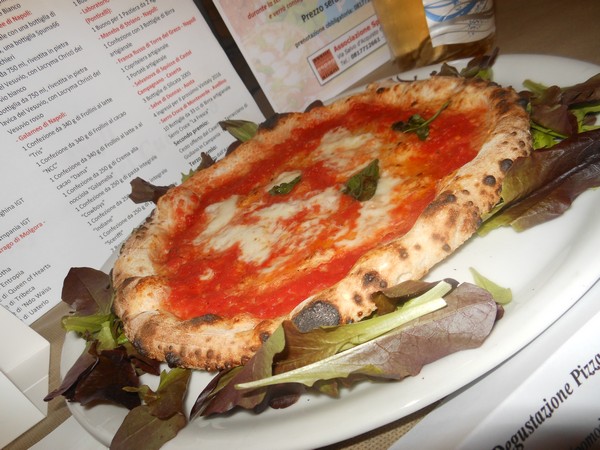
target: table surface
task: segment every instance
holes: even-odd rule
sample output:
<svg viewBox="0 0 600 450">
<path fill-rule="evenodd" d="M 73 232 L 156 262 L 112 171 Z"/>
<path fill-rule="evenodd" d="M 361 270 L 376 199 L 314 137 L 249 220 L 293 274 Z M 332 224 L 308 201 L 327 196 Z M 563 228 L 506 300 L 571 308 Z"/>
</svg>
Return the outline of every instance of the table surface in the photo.
<svg viewBox="0 0 600 450">
<path fill-rule="evenodd" d="M 561 0 L 496 0 L 496 45 L 502 54 L 540 54 L 562 56 L 590 62 L 600 65 L 600 0 L 573 0 L 567 4 Z M 378 449 L 387 448 L 409 430 L 436 405 L 431 406 L 404 418 L 368 433 L 325 448 L 329 450 L 339 450 Z M 31 327 L 51 343 L 51 355 L 49 389 L 53 390 L 60 384 L 59 371 L 60 353 L 65 333 L 60 326 L 60 318 L 68 312 L 67 306 L 61 303 Z M 48 414 L 46 418 L 6 447 L 8 449 L 16 449 L 29 448 L 71 416 L 64 400 L 60 397 L 48 403 Z M 381 78 L 395 73 L 394 67 L 391 63 L 382 67 L 369 76 L 373 79 Z"/>
</svg>

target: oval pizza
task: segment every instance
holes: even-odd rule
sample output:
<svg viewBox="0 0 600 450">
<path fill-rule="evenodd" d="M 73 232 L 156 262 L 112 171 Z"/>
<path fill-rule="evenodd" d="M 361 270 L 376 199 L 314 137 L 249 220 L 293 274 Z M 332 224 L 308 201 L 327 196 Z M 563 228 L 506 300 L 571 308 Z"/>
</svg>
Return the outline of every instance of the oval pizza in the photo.
<svg viewBox="0 0 600 450">
<path fill-rule="evenodd" d="M 371 295 L 398 282 L 422 278 L 431 268 L 453 252 L 476 231 L 482 219 L 498 202 L 505 173 L 516 158 L 530 153 L 529 119 L 514 90 L 481 80 L 437 76 L 427 80 L 373 84 L 364 91 L 302 113 L 288 113 L 260 126 L 257 134 L 219 162 L 195 174 L 163 195 L 148 220 L 127 239 L 113 268 L 114 307 L 131 342 L 145 355 L 177 366 L 214 370 L 244 364 L 284 319 L 291 319 L 300 330 L 361 320 L 376 310 Z"/>
</svg>

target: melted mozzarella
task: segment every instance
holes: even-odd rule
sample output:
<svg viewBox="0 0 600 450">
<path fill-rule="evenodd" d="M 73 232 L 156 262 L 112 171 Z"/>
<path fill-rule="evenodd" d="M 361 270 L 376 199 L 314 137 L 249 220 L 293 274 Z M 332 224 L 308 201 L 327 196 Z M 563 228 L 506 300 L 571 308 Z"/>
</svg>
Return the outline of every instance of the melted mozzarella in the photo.
<svg viewBox="0 0 600 450">
<path fill-rule="evenodd" d="M 263 268 L 262 273 L 268 273 L 282 266 L 298 250 L 315 242 L 318 236 L 327 230 L 329 217 L 338 210 L 342 194 L 340 185 L 319 192 L 315 191 L 300 199 L 282 197 L 280 202 L 268 205 L 260 203 L 252 205 L 247 209 L 248 202 L 242 202 L 242 197 L 234 196 L 208 207 L 205 211 L 209 219 L 208 225 L 196 238 L 195 243 L 207 251 L 223 252 L 235 246 L 240 247 L 240 260 L 259 266 L 277 254 L 267 267 Z M 387 229 L 391 222 L 389 213 L 393 206 L 394 190 L 402 180 L 394 178 L 387 170 L 382 170 L 375 195 L 369 201 L 361 203 L 358 220 L 327 232 L 334 236 L 333 248 L 321 249 L 311 256 L 311 264 L 315 266 L 332 258 L 336 250 L 348 250 L 361 246 L 364 237 L 372 235 L 377 230 Z M 369 161 L 377 157 L 382 146 L 369 134 L 354 136 L 346 128 L 339 128 L 326 134 L 312 156 L 316 161 L 324 161 L 327 166 L 348 177 L 360 169 L 360 162 L 356 160 L 357 148 L 366 146 L 369 150 L 361 150 L 360 154 Z M 303 173 L 299 169 L 280 173 L 265 189 L 290 181 Z"/>
<path fill-rule="evenodd" d="M 358 150 L 361 149 L 360 153 L 363 158 L 370 160 L 376 158 L 381 146 L 371 133 L 366 133 L 355 135 L 351 133 L 348 129 L 341 127 L 324 134 L 320 144 L 314 152 L 314 158 L 318 161 L 324 161 L 327 167 L 332 169 L 342 174 L 349 174 L 356 171 L 356 155 L 359 154 Z"/>
<path fill-rule="evenodd" d="M 315 235 L 319 228 L 324 226 L 321 222 L 321 217 L 333 213 L 338 207 L 340 193 L 334 188 L 329 188 L 304 200 L 284 201 L 261 208 L 257 204 L 252 211 L 248 212 L 239 207 L 239 196 L 234 196 L 224 201 L 210 206 L 212 221 L 196 239 L 194 243 L 203 245 L 210 250 L 219 251 L 224 251 L 237 244 L 241 251 L 241 260 L 259 265 L 263 263 L 271 256 L 272 252 L 282 248 L 292 251 Z M 309 211 L 309 216 L 302 222 L 294 222 L 292 218 L 305 211 Z M 291 221 L 291 226 L 286 226 L 287 221 Z"/>
</svg>

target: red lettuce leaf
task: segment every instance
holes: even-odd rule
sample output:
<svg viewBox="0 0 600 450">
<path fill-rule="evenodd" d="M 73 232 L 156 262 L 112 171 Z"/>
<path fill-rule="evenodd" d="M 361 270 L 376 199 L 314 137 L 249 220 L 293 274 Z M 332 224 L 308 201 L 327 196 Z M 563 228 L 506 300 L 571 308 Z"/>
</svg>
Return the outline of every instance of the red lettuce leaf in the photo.
<svg viewBox="0 0 600 450">
<path fill-rule="evenodd" d="M 162 445 L 175 437 L 181 429 L 187 425 L 187 420 L 183 411 L 183 403 L 191 373 L 190 370 L 176 368 L 166 372 L 162 372 L 158 389 L 154 392 L 146 386 L 142 388 L 128 390 L 139 392 L 145 403 L 131 410 L 126 417 L 111 442 L 111 450 L 136 448 L 153 449 L 160 449 Z"/>
<path fill-rule="evenodd" d="M 447 307 L 429 314 L 401 327 L 397 331 L 388 334 L 348 351 L 343 363 L 345 369 L 354 376 L 361 375 L 378 378 L 399 380 L 408 376 L 415 376 L 420 372 L 423 366 L 457 351 L 479 347 L 488 336 L 497 318 L 498 308 L 492 297 L 487 291 L 469 283 L 463 283 L 444 298 L 449 303 Z"/>
<path fill-rule="evenodd" d="M 528 80 L 524 83 L 530 87 L 531 91 L 524 91 L 521 95 L 530 101 L 531 117 L 533 122 L 566 137 L 576 135 L 580 130 L 578 120 L 573 109 L 600 102 L 600 73 L 583 82 L 569 87 L 560 87 L 555 85 L 546 87 Z"/>
<path fill-rule="evenodd" d="M 562 98 L 562 103 L 573 106 L 591 103 L 600 101 L 600 74 L 596 74 L 596 75 L 581 83 L 564 88 Z"/>
<path fill-rule="evenodd" d="M 578 134 L 561 142 L 550 148 L 537 150 L 528 157 L 516 159 L 503 182 L 502 199 L 505 206 L 497 212 L 480 227 L 479 234 L 484 235 L 493 229 L 501 226 L 510 225 L 516 230 L 521 231 L 553 219 L 561 215 L 579 195 L 588 189 L 600 186 L 600 129 Z"/>
<path fill-rule="evenodd" d="M 46 396 L 43 400 L 48 401 L 62 394 L 68 401 L 81 403 L 83 405 L 105 402 L 119 404 L 130 409 L 136 407 L 141 403 L 137 394 L 133 394 L 124 390 L 123 387 L 135 386 L 139 385 L 139 379 L 127 356 L 125 348 L 121 347 L 111 350 L 105 350 L 97 353 L 95 341 L 78 359 L 67 373 L 60 386 Z"/>
<path fill-rule="evenodd" d="M 138 203 L 152 202 L 156 204 L 159 198 L 167 192 L 172 186 L 156 186 L 146 181 L 139 177 L 137 177 L 130 182 L 131 190 L 129 197 L 134 203 Z"/>
<path fill-rule="evenodd" d="M 70 269 L 64 280 L 61 297 L 64 302 L 70 305 L 73 310 L 79 315 L 89 315 L 97 313 L 108 313 L 111 307 L 113 294 L 110 277 L 105 273 L 98 270 L 85 267 L 78 267 Z"/>
<path fill-rule="evenodd" d="M 416 375 L 424 365 L 456 351 L 480 346 L 490 332 L 498 316 L 498 307 L 489 292 L 471 284 L 462 284 L 444 298 L 447 302 L 447 307 L 408 323 L 387 334 L 332 356 L 323 361 L 322 370 L 330 378 L 320 377 L 318 370 L 313 389 L 332 395 L 337 395 L 341 386 L 348 386 L 365 378 L 388 379 L 398 380 L 410 375 Z M 270 405 L 278 405 L 277 396 L 283 396 L 282 404 L 287 406 L 286 400 L 300 394 L 304 388 L 299 383 L 310 385 L 302 381 L 293 381 L 249 389 L 239 389 L 235 386 L 245 383 L 269 378 L 274 362 L 280 367 L 284 367 L 287 356 L 297 359 L 304 349 L 313 353 L 315 330 L 305 333 L 294 331 L 292 322 L 277 330 L 286 337 L 276 336 L 277 346 L 263 354 L 257 353 L 248 365 L 218 375 L 199 397 L 190 417 L 228 412 L 237 407 L 258 410 L 264 408 L 266 396 Z M 319 337 L 324 330 L 318 330 Z M 290 367 L 297 367 L 293 362 Z M 256 371 L 257 365 L 261 370 Z"/>
<path fill-rule="evenodd" d="M 126 391 L 122 388 L 139 385 L 139 379 L 127 356 L 126 350 L 122 347 L 111 350 L 105 350 L 96 355 L 97 361 L 93 368 L 80 378 L 73 392 L 72 398 L 67 397 L 68 400 L 78 402 L 84 406 L 90 404 L 100 402 L 110 402 L 122 405 L 129 409 L 139 406 L 141 402 L 137 394 Z M 96 346 L 92 346 L 89 351 L 94 354 Z"/>
<path fill-rule="evenodd" d="M 91 371 L 95 366 L 98 361 L 97 356 L 85 350 L 69 370 L 62 381 L 61 385 L 58 388 L 46 395 L 43 401 L 49 401 L 62 394 L 67 400 L 72 401 L 74 397 L 74 392 L 79 380 Z"/>
<path fill-rule="evenodd" d="M 233 388 L 236 384 L 271 376 L 274 357 L 284 349 L 285 341 L 282 328 L 278 328 L 251 359 L 246 364 L 221 373 L 209 384 L 199 396 L 192 409 L 190 416 L 193 418 L 199 414 L 205 416 L 227 412 L 238 406 L 246 409 L 263 408 L 262 403 L 271 399 L 271 393 L 267 393 L 268 389 L 260 389 L 250 392 L 244 392 Z"/>
<path fill-rule="evenodd" d="M 117 433 L 112 440 L 110 450 L 129 450 L 134 448 L 149 450 L 159 449 L 167 442 L 175 437 L 181 429 L 187 425 L 187 420 L 183 414 L 177 414 L 168 419 L 164 420 L 158 418 L 152 415 L 144 405 L 135 408 L 132 413 L 127 415 Z"/>
</svg>

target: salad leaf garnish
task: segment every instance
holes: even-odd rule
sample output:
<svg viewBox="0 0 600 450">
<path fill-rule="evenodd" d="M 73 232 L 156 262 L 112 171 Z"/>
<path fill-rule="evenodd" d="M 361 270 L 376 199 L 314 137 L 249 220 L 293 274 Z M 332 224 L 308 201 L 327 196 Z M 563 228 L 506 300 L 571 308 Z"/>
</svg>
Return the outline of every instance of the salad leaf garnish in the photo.
<svg viewBox="0 0 600 450">
<path fill-rule="evenodd" d="M 578 134 L 561 142 L 550 148 L 537 150 L 527 157 L 516 159 L 509 170 L 503 184 L 500 203 L 479 229 L 478 233 L 483 236 L 493 229 L 502 226 L 509 225 L 519 232 L 557 217 L 567 210 L 575 199 L 588 188 L 600 187 L 600 129 Z"/>
<path fill-rule="evenodd" d="M 129 408 L 139 405 L 139 397 L 123 390 L 125 386 L 137 386 L 139 382 L 138 371 L 159 375 L 159 363 L 138 353 L 136 349 L 129 343 L 123 333 L 121 321 L 111 312 L 113 291 L 109 275 L 101 271 L 89 268 L 72 268 L 63 282 L 62 300 L 73 308 L 72 314 L 64 317 L 62 323 L 65 330 L 77 333 L 87 342 L 85 350 L 67 374 L 59 387 L 47 395 L 44 400 L 48 401 L 60 395 L 71 401 L 76 401 L 82 404 L 101 402 L 108 402 L 120 404 Z"/>
<path fill-rule="evenodd" d="M 300 175 L 288 182 L 284 182 L 272 187 L 268 192 L 272 195 L 285 195 L 289 194 L 292 190 L 301 180 L 301 176 Z"/>
<path fill-rule="evenodd" d="M 431 75 L 442 76 L 451 76 L 467 78 L 478 78 L 486 80 L 491 80 L 493 76 L 493 72 L 492 68 L 496 60 L 500 50 L 496 47 L 489 55 L 486 54 L 472 58 L 463 69 L 459 70 L 455 67 L 447 63 L 443 63 L 439 71 Z"/>
<path fill-rule="evenodd" d="M 236 407 L 249 407 L 231 401 L 234 394 L 241 398 L 269 392 L 273 395 L 274 389 L 298 389 L 299 385 L 311 386 L 323 393 L 337 396 L 340 384 L 350 385 L 366 378 L 397 380 L 418 374 L 423 365 L 456 351 L 479 346 L 488 335 L 497 318 L 498 308 L 489 292 L 474 285 L 463 283 L 443 298 L 448 306 L 408 322 L 374 338 L 334 353 L 330 356 L 285 372 L 275 373 L 271 376 L 239 379 L 235 374 L 224 382 L 218 382 L 207 389 L 212 389 L 218 384 L 218 393 L 214 395 L 203 393 L 201 398 L 210 400 L 195 410 L 205 416 L 217 412 L 226 412 Z M 293 354 L 302 352 L 302 344 L 288 342 L 287 328 L 294 326 L 288 321 L 285 327 L 279 329 L 277 339 L 281 341 L 283 331 L 284 351 L 279 355 L 271 355 L 263 365 L 270 367 L 273 360 L 278 364 L 290 354 L 290 346 L 298 347 Z M 257 355 L 252 364 L 260 364 L 255 360 L 261 358 Z M 345 328 L 347 324 L 332 328 Z M 429 302 L 422 300 L 423 306 Z M 374 319 L 366 319 L 367 324 Z"/>
<path fill-rule="evenodd" d="M 441 113 L 444 110 L 448 107 L 450 102 L 444 103 L 436 113 L 428 119 L 424 119 L 420 114 L 414 114 L 409 117 L 408 121 L 399 121 L 392 124 L 392 130 L 407 133 L 415 133 L 422 141 L 426 140 L 429 135 L 430 130 L 428 125 L 435 120 Z"/>
<path fill-rule="evenodd" d="M 83 316 L 93 314 L 105 315 L 110 314 L 113 293 L 110 278 L 106 273 L 91 268 L 83 267 L 75 267 L 70 269 L 64 280 L 61 295 L 62 300 L 70 306 L 78 316 Z"/>
<path fill-rule="evenodd" d="M 512 292 L 510 288 L 506 288 L 499 285 L 492 281 L 488 278 L 484 276 L 474 268 L 469 268 L 470 272 L 472 273 L 475 284 L 480 287 L 487 290 L 493 297 L 496 302 L 502 305 L 506 305 L 512 301 Z"/>
<path fill-rule="evenodd" d="M 172 186 L 157 186 L 139 177 L 137 177 L 130 181 L 131 188 L 131 192 L 128 197 L 136 204 L 148 202 L 152 202 L 156 204 L 159 198 L 167 192 Z"/>
<path fill-rule="evenodd" d="M 350 177 L 343 187 L 342 192 L 362 202 L 370 199 L 375 195 L 379 178 L 379 160 L 375 159 L 365 167 Z"/>
<path fill-rule="evenodd" d="M 250 121 L 244 120 L 226 120 L 224 121 L 220 121 L 219 124 L 223 130 L 228 132 L 239 141 L 244 142 L 249 140 L 256 135 L 259 126 L 255 123 Z"/>
<path fill-rule="evenodd" d="M 599 128 L 594 124 L 596 115 L 600 110 L 600 73 L 583 82 L 572 86 L 560 87 L 555 85 L 547 86 L 541 83 L 530 80 L 524 80 L 525 91 L 521 92 L 522 96 L 529 101 L 529 108 L 532 124 L 532 132 L 534 140 L 534 148 L 548 148 L 564 138 L 583 132 Z"/>
<path fill-rule="evenodd" d="M 263 370 L 253 376 L 245 365 L 235 373 L 227 372 L 224 379 L 215 380 L 200 396 L 194 409 L 194 414 L 207 415 L 226 412 L 238 407 L 254 409 L 265 404 L 264 399 L 268 397 L 271 404 L 281 390 L 288 396 L 290 390 L 297 393 L 303 384 L 328 395 L 338 395 L 340 384 L 349 385 L 366 378 L 389 379 L 398 379 L 417 374 L 423 365 L 457 350 L 479 346 L 490 331 L 497 317 L 497 306 L 489 292 L 471 284 L 463 284 L 444 296 L 443 302 L 448 306 L 401 324 L 399 318 L 406 311 L 379 316 L 354 324 L 317 329 L 301 334 L 290 321 L 286 322 L 273 335 L 277 345 L 268 352 L 259 351 L 249 362 L 250 367 L 260 366 Z M 436 285 L 434 291 L 411 301 L 398 309 L 429 308 L 440 300 L 438 289 L 444 292 L 452 285 L 444 282 Z M 334 337 L 321 341 L 326 350 L 318 350 L 319 341 L 330 332 Z M 355 333 L 350 330 L 360 324 L 364 332 Z M 384 328 L 390 325 L 388 332 L 380 327 L 388 321 Z M 248 398 L 253 398 L 256 402 L 248 403 Z M 369 331 L 369 324 L 373 324 L 374 329 Z"/>
<path fill-rule="evenodd" d="M 130 411 L 117 431 L 111 443 L 111 449 L 127 449 L 134 448 L 157 449 L 176 436 L 179 431 L 187 425 L 187 420 L 183 410 L 183 402 L 191 374 L 189 369 L 174 368 L 169 371 L 161 371 L 159 386 L 155 392 L 145 385 L 138 388 L 125 388 L 125 392 L 138 393 L 144 402 Z"/>
</svg>

